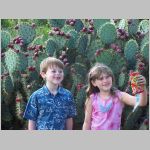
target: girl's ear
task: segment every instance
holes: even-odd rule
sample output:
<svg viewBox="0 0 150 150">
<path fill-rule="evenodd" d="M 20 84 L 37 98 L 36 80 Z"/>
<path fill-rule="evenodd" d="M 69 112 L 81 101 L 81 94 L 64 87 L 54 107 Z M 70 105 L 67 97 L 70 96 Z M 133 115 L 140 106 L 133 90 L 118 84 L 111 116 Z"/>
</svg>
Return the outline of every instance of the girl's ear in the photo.
<svg viewBox="0 0 150 150">
<path fill-rule="evenodd" d="M 95 88 L 96 86 L 95 81 L 91 81 L 91 83 Z"/>
</svg>

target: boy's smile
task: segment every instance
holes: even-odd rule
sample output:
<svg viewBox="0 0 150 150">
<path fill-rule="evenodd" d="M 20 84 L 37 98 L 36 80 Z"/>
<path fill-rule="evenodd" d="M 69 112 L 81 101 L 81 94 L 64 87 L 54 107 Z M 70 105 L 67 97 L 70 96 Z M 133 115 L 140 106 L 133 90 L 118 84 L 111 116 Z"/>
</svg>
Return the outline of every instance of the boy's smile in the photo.
<svg viewBox="0 0 150 150">
<path fill-rule="evenodd" d="M 62 82 L 62 81 L 64 77 L 64 74 L 62 69 L 56 66 L 52 66 L 54 67 L 49 67 L 46 72 L 47 73 L 43 73 L 43 77 L 47 80 L 45 81 L 51 84 L 58 85 Z"/>
</svg>

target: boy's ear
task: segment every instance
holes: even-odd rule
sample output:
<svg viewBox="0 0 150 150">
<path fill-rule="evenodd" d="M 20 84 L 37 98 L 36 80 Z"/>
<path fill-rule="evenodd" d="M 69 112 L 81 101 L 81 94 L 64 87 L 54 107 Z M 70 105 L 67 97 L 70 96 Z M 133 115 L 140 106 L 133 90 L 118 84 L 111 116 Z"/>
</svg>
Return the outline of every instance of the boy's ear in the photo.
<svg viewBox="0 0 150 150">
<path fill-rule="evenodd" d="M 45 79 L 45 74 L 46 73 L 42 72 L 40 74 L 43 79 Z"/>
</svg>

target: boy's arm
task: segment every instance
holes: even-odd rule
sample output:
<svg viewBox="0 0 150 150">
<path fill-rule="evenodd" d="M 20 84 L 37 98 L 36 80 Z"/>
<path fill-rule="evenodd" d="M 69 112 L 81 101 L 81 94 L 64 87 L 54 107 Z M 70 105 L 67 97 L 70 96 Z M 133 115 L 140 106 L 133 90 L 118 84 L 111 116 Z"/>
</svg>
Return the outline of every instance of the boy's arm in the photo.
<svg viewBox="0 0 150 150">
<path fill-rule="evenodd" d="M 88 99 L 88 102 L 86 104 L 85 113 L 85 117 L 83 125 L 83 130 L 90 130 L 91 128 L 91 122 L 92 108 L 92 100 L 90 99 Z"/>
<path fill-rule="evenodd" d="M 23 117 L 28 120 L 28 130 L 36 130 L 36 122 L 38 114 L 38 106 L 37 108 L 38 104 L 37 101 L 36 94 L 32 94 L 29 99 L 27 104 L 26 107 Z"/>
<path fill-rule="evenodd" d="M 66 121 L 66 130 L 72 130 L 73 126 L 73 119 L 72 118 L 68 118 Z"/>
<path fill-rule="evenodd" d="M 28 123 L 28 130 L 36 130 L 36 125 L 35 124 L 36 122 L 32 120 L 29 120 Z"/>
</svg>

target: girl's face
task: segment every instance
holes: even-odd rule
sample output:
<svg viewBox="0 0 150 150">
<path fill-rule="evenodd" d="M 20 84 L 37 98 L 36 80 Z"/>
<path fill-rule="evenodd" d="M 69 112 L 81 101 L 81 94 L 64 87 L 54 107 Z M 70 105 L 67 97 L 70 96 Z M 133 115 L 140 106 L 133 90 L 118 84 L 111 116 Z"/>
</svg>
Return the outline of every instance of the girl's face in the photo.
<svg viewBox="0 0 150 150">
<path fill-rule="evenodd" d="M 43 73 L 41 74 L 44 79 L 45 79 L 47 83 L 57 85 L 59 85 L 62 81 L 64 77 L 64 74 L 63 69 L 60 68 L 56 66 L 52 66 L 54 67 L 50 67 L 48 68 L 46 73 Z"/>
<path fill-rule="evenodd" d="M 99 79 L 94 80 L 96 81 L 91 81 L 94 87 L 98 87 L 100 91 L 102 91 L 106 92 L 110 91 L 110 90 L 112 86 L 112 77 L 110 75 L 102 73 L 100 77 L 99 78 Z"/>
</svg>

